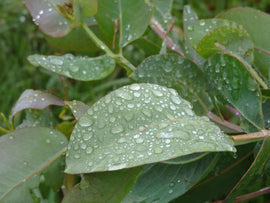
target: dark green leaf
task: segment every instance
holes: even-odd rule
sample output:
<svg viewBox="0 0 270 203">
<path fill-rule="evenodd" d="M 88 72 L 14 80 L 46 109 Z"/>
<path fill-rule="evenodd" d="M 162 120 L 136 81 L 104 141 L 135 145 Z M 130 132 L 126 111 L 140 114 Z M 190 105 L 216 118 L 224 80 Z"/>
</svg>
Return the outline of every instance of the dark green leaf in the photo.
<svg viewBox="0 0 270 203">
<path fill-rule="evenodd" d="M 124 198 L 133 186 L 142 170 L 142 167 L 136 167 L 138 168 L 127 169 L 116 171 L 99 173 L 84 175 L 81 183 L 76 186 L 70 191 L 68 195 L 64 198 L 63 203 L 70 203 L 77 202 L 75 203 L 92 202 L 100 203 L 103 202 L 110 202 L 114 203 L 119 202 Z"/>
<path fill-rule="evenodd" d="M 205 117 L 199 117 L 194 114 L 189 103 L 179 97 L 175 90 L 152 84 L 133 84 L 114 91 L 96 103 L 89 109 L 85 115 L 80 118 L 71 136 L 66 159 L 66 172 L 71 174 L 78 173 L 86 173 L 98 171 L 109 171 L 132 167 L 149 163 L 158 162 L 197 152 L 216 151 L 235 151 L 233 144 L 229 137 L 223 134 L 218 127 L 213 124 Z"/>
<path fill-rule="evenodd" d="M 202 158 L 208 154 L 207 152 L 205 153 L 198 153 L 190 154 L 185 156 L 174 158 L 176 159 L 171 159 L 163 162 L 161 163 L 170 164 L 177 165 L 182 164 L 186 164 L 191 162 L 196 161 Z"/>
<path fill-rule="evenodd" d="M 181 165 L 176 165 L 158 164 L 146 166 L 145 170 L 144 170 L 129 194 L 122 203 L 133 203 L 142 202 L 146 203 L 159 202 L 168 202 L 173 199 L 182 195 L 194 185 L 195 185 L 204 173 L 208 171 L 207 169 L 214 167 L 217 160 L 215 160 L 216 154 L 211 154 L 202 159 L 198 161 L 187 164 Z"/>
<path fill-rule="evenodd" d="M 59 13 L 57 6 L 59 4 L 63 5 L 65 1 L 66 0 L 24 0 L 26 6 L 31 14 L 33 18 L 33 20 L 40 29 L 46 34 L 53 37 L 61 37 L 67 34 L 70 30 L 71 23 L 64 17 Z"/>
<path fill-rule="evenodd" d="M 65 106 L 65 105 L 62 99 L 58 97 L 48 93 L 42 92 L 41 91 L 28 89 L 23 92 L 18 100 L 15 105 L 12 111 L 12 116 L 25 109 L 30 109 L 28 108 L 35 109 L 43 109 L 49 106 L 50 105 Z"/>
<path fill-rule="evenodd" d="M 111 74 L 115 67 L 115 61 L 111 57 L 106 55 L 99 57 L 95 58 L 83 57 L 80 56 L 76 57 L 71 54 L 66 54 L 62 56 L 49 56 L 39 55 L 35 54 L 37 55 L 32 55 L 28 57 L 29 62 L 36 66 L 38 65 L 44 67 L 44 68 L 56 73 L 73 79 L 85 81 L 95 80 L 99 80 L 104 78 L 110 74 Z"/>
<path fill-rule="evenodd" d="M 83 18 L 94 16 L 97 12 L 97 0 L 79 0 L 80 4 L 81 14 Z"/>
<path fill-rule="evenodd" d="M 73 114 L 77 120 L 84 115 L 84 114 L 89 108 L 89 106 L 80 101 L 72 100 L 74 101 L 66 101 L 64 102 L 68 105 L 71 110 Z"/>
<path fill-rule="evenodd" d="M 255 159 L 250 167 L 241 179 L 236 185 L 230 193 L 226 198 L 225 202 L 231 202 L 238 196 L 242 195 L 242 191 L 247 187 L 254 181 L 258 181 L 258 177 L 261 176 L 264 169 L 265 165 L 268 160 L 270 156 L 270 139 L 268 138 L 266 138 L 259 151 Z"/>
<path fill-rule="evenodd" d="M 206 90 L 206 86 L 203 75 L 204 75 L 203 71 L 195 64 L 191 61 L 184 58 L 180 56 L 174 55 L 155 55 L 157 56 L 152 56 L 144 60 L 142 63 L 130 77 L 137 82 L 146 82 L 153 83 L 173 88 L 178 91 L 181 97 L 191 102 L 192 102 L 194 110 L 197 114 L 201 115 L 205 113 L 206 109 L 204 102 L 207 97 L 205 90 Z"/>
<path fill-rule="evenodd" d="M 250 122 L 258 129 L 264 129 L 262 110 L 261 103 L 261 93 L 259 87 L 254 79 L 246 68 L 244 63 L 234 56 L 227 54 L 217 54 L 209 59 L 208 63 L 205 68 L 205 71 L 209 87 L 214 93 L 223 97 L 230 103 Z"/>
<path fill-rule="evenodd" d="M 0 187 L 0 199 L 3 199 L 7 194 L 20 185 L 28 179 L 36 174 L 50 164 L 65 152 L 67 143 L 66 137 L 57 131 L 47 128 L 38 127 L 36 128 L 25 128 L 16 130 L 10 133 L 5 135 L 0 138 L 0 151 L 1 157 L 0 174 L 1 178 Z"/>
</svg>

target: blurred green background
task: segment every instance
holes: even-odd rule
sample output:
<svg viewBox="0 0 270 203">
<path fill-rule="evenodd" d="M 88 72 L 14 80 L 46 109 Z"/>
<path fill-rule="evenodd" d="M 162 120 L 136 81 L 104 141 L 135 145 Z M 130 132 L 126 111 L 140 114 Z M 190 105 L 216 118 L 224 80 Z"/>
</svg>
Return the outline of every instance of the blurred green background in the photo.
<svg viewBox="0 0 270 203">
<path fill-rule="evenodd" d="M 49 91 L 64 98 L 64 94 L 63 85 L 60 78 L 56 75 L 40 68 L 35 68 L 27 62 L 26 57 L 32 54 L 60 54 L 65 52 L 55 49 L 48 45 L 42 34 L 34 24 L 24 5 L 21 0 L 1 0 L 0 3 L 0 88 L 0 112 L 3 112 L 8 118 L 14 104 L 24 90 L 29 88 Z M 93 82 L 84 82 L 74 81 L 67 78 L 63 79 L 66 86 L 68 100 L 77 99 L 90 104 L 94 102 L 108 91 L 128 83 L 127 77 L 121 77 L 126 75 L 121 69 L 116 69 L 115 73 L 109 77 L 101 81 Z M 173 15 L 178 19 L 182 19 L 182 14 L 183 6 L 187 4 L 191 5 L 198 14 L 200 18 L 209 18 L 214 16 L 231 7 L 243 6 L 247 6 L 259 9 L 266 12 L 270 12 L 270 0 L 206 0 L 202 1 L 192 0 L 174 0 Z M 175 25 L 181 27 L 182 23 L 181 20 L 177 20 Z M 0 125 L 4 126 L 3 120 L 0 116 Z M 83 55 L 87 54 L 89 55 L 97 53 L 77 53 Z"/>
</svg>

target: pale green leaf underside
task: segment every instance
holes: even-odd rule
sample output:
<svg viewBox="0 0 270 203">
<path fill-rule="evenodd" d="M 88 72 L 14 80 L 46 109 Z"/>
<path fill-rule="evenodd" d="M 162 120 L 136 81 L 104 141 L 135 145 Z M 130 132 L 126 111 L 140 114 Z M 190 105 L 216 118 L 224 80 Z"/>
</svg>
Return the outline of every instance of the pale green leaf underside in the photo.
<svg viewBox="0 0 270 203">
<path fill-rule="evenodd" d="M 35 54 L 28 57 L 30 63 L 35 66 L 41 66 L 44 68 L 56 73 L 73 79 L 85 81 L 96 80 L 102 79 L 112 73 L 115 67 L 115 61 L 109 56 L 104 55 L 100 57 L 95 58 L 76 56 L 71 55 L 73 54 L 66 54 L 62 56 L 49 56 L 39 55 Z"/>
<path fill-rule="evenodd" d="M 37 90 L 28 89 L 23 92 L 12 110 L 12 116 L 25 109 L 31 108 L 32 109 L 43 109 L 49 106 L 50 105 L 64 106 L 65 105 L 62 99 L 56 96 L 49 93 L 44 92 Z"/>
<path fill-rule="evenodd" d="M 72 100 L 74 101 L 66 101 L 64 102 L 68 105 L 76 119 L 78 120 L 89 108 L 89 106 L 80 101 Z"/>
<path fill-rule="evenodd" d="M 235 151 L 232 141 L 225 135 L 221 132 L 219 128 L 212 123 L 205 117 L 199 117 L 194 114 L 189 103 L 179 97 L 175 90 L 152 84 L 134 84 L 119 89 L 106 96 L 91 107 L 84 116 L 80 118 L 71 136 L 66 157 L 66 172 L 71 174 L 78 173 L 86 173 L 100 171 L 109 171 L 162 161 L 189 154 L 196 152 L 215 151 Z"/>
<path fill-rule="evenodd" d="M 66 150 L 67 141 L 64 135 L 57 131 L 47 128 L 39 127 L 34 128 L 25 128 L 16 130 L 5 135 L 0 138 L 0 152 L 1 156 L 0 161 L 0 175 L 1 179 L 0 184 L 0 200 L 12 190 L 37 173 L 43 169 L 47 166 L 53 161 L 57 159 Z"/>
</svg>

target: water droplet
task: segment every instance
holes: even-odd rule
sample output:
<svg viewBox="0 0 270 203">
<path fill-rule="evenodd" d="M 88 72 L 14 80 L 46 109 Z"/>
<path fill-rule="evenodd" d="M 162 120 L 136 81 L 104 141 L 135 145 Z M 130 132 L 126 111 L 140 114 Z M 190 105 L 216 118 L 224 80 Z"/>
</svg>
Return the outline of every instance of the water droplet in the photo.
<svg viewBox="0 0 270 203">
<path fill-rule="evenodd" d="M 86 149 L 86 144 L 84 142 L 82 145 L 81 143 L 81 148 L 84 149 Z"/>
<path fill-rule="evenodd" d="M 171 188 L 168 192 L 169 194 L 173 193 L 173 190 Z"/>
<path fill-rule="evenodd" d="M 140 90 L 140 85 L 138 84 L 133 84 L 130 86 L 128 87 L 132 90 L 136 90 L 134 91 Z"/>
<path fill-rule="evenodd" d="M 128 121 L 131 121 L 132 120 L 134 115 L 133 112 L 127 112 L 124 114 L 124 118 Z"/>
<path fill-rule="evenodd" d="M 51 142 L 50 139 L 46 139 L 46 143 L 50 143 Z"/>
<path fill-rule="evenodd" d="M 109 167 L 109 170 L 118 170 L 126 167 L 126 163 L 120 163 L 122 164 L 113 165 Z"/>
<path fill-rule="evenodd" d="M 181 101 L 178 97 L 174 96 L 171 96 L 171 99 L 173 103 L 177 104 L 177 105 L 181 103 Z"/>
<path fill-rule="evenodd" d="M 85 116 L 83 118 L 82 116 L 79 120 L 79 125 L 83 127 L 87 127 L 92 125 L 93 124 L 93 120 Z"/>
<path fill-rule="evenodd" d="M 77 160 L 78 158 L 79 160 L 80 156 L 79 154 L 75 154 L 74 156 Z"/>
<path fill-rule="evenodd" d="M 124 131 L 124 128 L 120 125 L 118 126 L 112 127 L 111 132 L 111 133 L 115 134 L 120 133 Z"/>
<path fill-rule="evenodd" d="M 56 65 L 62 65 L 63 63 L 63 61 L 62 60 L 55 57 L 51 57 L 53 58 L 50 58 L 50 62 Z"/>
<path fill-rule="evenodd" d="M 161 150 L 163 149 L 158 147 L 154 149 L 154 153 L 159 154 L 160 152 L 161 154 L 163 150 Z"/>
<path fill-rule="evenodd" d="M 91 154 L 93 150 L 93 148 L 91 147 L 87 147 L 86 149 L 86 153 L 89 154 Z"/>
<path fill-rule="evenodd" d="M 163 93 L 157 90 L 152 90 L 152 91 L 154 95 L 159 97 L 163 96 Z"/>
<path fill-rule="evenodd" d="M 142 112 L 145 116 L 150 117 L 152 116 L 151 111 L 147 109 L 142 109 Z"/>
<path fill-rule="evenodd" d="M 132 100 L 133 98 L 131 94 L 125 91 L 118 91 L 117 94 L 117 96 L 126 100 Z"/>
<path fill-rule="evenodd" d="M 90 138 L 94 135 L 93 134 L 92 132 L 88 132 L 88 133 L 83 135 L 83 140 L 88 141 L 86 140 L 92 139 Z"/>
<path fill-rule="evenodd" d="M 78 72 L 79 71 L 79 67 L 75 66 L 73 66 L 72 68 L 71 66 L 71 71 L 74 72 Z"/>
<path fill-rule="evenodd" d="M 192 26 L 188 26 L 187 29 L 189 31 L 193 31 L 193 27 Z"/>
<path fill-rule="evenodd" d="M 118 141 L 118 143 L 122 144 L 120 143 L 125 143 L 127 141 L 126 138 L 120 138 Z"/>
<path fill-rule="evenodd" d="M 206 25 L 205 24 L 205 21 L 203 20 L 201 20 L 199 24 L 202 26 Z"/>
<path fill-rule="evenodd" d="M 10 140 L 14 139 L 14 136 L 13 135 L 9 135 L 9 139 L 12 139 Z"/>
<path fill-rule="evenodd" d="M 136 139 L 136 143 L 138 143 L 139 144 L 144 142 L 144 139 L 140 137 Z"/>
</svg>

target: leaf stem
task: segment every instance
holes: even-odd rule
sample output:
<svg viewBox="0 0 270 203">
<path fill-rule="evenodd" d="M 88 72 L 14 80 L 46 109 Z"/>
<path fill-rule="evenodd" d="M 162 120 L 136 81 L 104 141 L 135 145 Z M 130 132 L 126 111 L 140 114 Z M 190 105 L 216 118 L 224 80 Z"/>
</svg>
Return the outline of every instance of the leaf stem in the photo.
<svg viewBox="0 0 270 203">
<path fill-rule="evenodd" d="M 239 145 L 246 144 L 252 142 L 253 142 L 264 139 L 265 138 L 270 138 L 270 130 L 261 130 L 263 131 L 252 133 L 247 134 L 232 136 L 233 140 L 234 138 L 235 145 Z"/>
<path fill-rule="evenodd" d="M 93 41 L 96 45 L 98 47 L 104 51 L 105 51 L 106 54 L 110 56 L 114 59 L 115 59 L 118 64 L 119 64 L 124 68 L 125 68 L 128 73 L 128 75 L 134 71 L 135 71 L 136 68 L 120 53 L 118 54 L 113 53 L 109 47 L 98 38 L 95 34 L 88 26 L 85 22 L 83 24 L 82 22 L 82 27 L 87 34 Z"/>
<path fill-rule="evenodd" d="M 9 130 L 12 130 L 12 128 L 9 124 L 5 115 L 1 112 L 1 117 L 2 117 L 4 122 L 6 126 Z"/>
<path fill-rule="evenodd" d="M 0 126 L 0 131 L 4 132 L 6 134 L 10 132 L 4 128 Z"/>
</svg>

